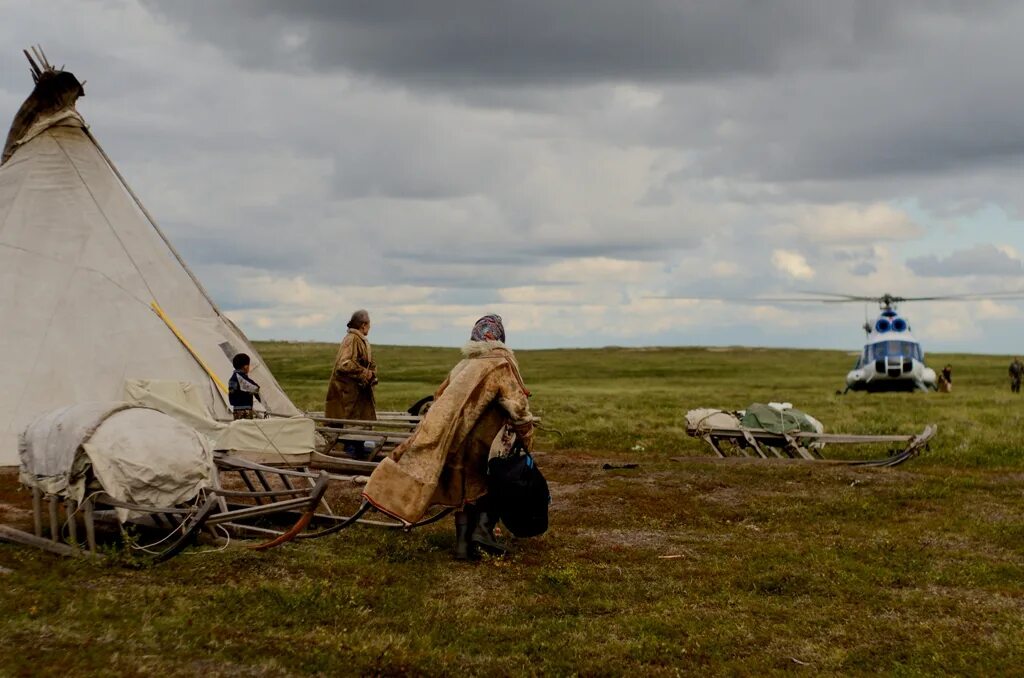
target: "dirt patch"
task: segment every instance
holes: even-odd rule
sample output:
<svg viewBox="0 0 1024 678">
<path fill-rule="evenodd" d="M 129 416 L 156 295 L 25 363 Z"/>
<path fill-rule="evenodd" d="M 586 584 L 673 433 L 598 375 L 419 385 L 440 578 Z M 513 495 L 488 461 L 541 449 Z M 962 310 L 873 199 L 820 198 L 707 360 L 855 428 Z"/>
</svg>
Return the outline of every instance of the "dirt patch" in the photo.
<svg viewBox="0 0 1024 678">
<path fill-rule="evenodd" d="M 31 493 L 20 486 L 17 471 L 10 469 L 0 470 L 0 522 L 21 529 L 32 528 L 33 521 L 32 516 Z"/>
</svg>

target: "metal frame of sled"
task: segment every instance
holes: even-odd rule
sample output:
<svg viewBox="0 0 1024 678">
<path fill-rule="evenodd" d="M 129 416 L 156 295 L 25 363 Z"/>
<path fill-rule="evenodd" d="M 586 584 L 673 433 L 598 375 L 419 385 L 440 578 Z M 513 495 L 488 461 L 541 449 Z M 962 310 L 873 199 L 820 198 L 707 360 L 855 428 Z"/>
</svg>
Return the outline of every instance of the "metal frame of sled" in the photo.
<svg viewBox="0 0 1024 678">
<path fill-rule="evenodd" d="M 928 425 L 921 433 L 914 435 L 869 435 L 823 434 L 808 432 L 777 433 L 761 429 L 740 427 L 732 428 L 710 428 L 686 429 L 689 435 L 704 439 L 719 457 L 729 456 L 720 446 L 725 440 L 747 457 L 797 459 L 855 466 L 889 467 L 898 465 L 918 455 L 925 449 L 937 430 L 936 425 Z M 871 443 L 905 443 L 903 450 L 884 458 L 865 460 L 825 459 L 821 453 L 821 447 L 826 444 L 867 444 Z"/>
</svg>

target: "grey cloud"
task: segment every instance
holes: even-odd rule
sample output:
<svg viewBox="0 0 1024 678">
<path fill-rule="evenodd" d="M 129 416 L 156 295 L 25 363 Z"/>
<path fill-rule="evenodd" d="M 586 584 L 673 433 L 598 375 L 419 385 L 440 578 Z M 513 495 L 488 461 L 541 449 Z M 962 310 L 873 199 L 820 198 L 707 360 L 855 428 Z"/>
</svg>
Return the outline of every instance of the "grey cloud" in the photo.
<svg viewBox="0 0 1024 678">
<path fill-rule="evenodd" d="M 342 70 L 424 84 L 441 83 L 479 84 L 497 80 L 514 86 L 525 82 L 604 81 L 611 79 L 672 80 L 775 72 L 814 61 L 841 67 L 861 61 L 865 48 L 877 51 L 901 38 L 903 17 L 921 10 L 925 3 L 780 1 L 763 3 L 727 0 L 699 3 L 652 0 L 624 3 L 614 0 L 526 0 L 514 3 L 462 0 L 422 3 L 359 2 L 196 2 L 160 3 L 150 0 L 145 4 L 156 14 L 185 27 L 191 33 L 228 50 L 242 63 L 270 69 Z M 948 5 L 925 13 L 942 15 L 953 11 Z"/>
<path fill-rule="evenodd" d="M 503 248 L 499 251 L 477 250 L 446 251 L 440 250 L 424 251 L 420 249 L 392 249 L 384 251 L 388 258 L 409 261 L 414 261 L 427 264 L 450 264 L 454 265 L 465 264 L 496 267 L 505 267 L 521 265 L 525 257 L 523 253 Z"/>
<path fill-rule="evenodd" d="M 955 251 L 947 257 L 943 258 L 931 255 L 907 259 L 907 266 L 918 275 L 928 277 L 952 277 L 976 275 L 987 276 L 1017 276 L 1024 275 L 1024 263 L 992 245 L 981 244 L 969 249 Z"/>
<path fill-rule="evenodd" d="M 848 264 L 847 269 L 852 275 L 863 277 L 868 276 L 877 272 L 878 268 L 875 262 L 876 254 L 873 247 L 862 247 L 860 248 L 839 249 L 831 252 L 831 257 L 834 261 Z"/>
<path fill-rule="evenodd" d="M 944 183 L 927 204 L 929 208 L 968 198 L 1021 202 L 1008 177 L 1019 172 L 1024 149 L 1024 71 L 1009 66 L 1024 61 L 1024 44 L 1016 38 L 1024 18 L 1024 6 L 1008 2 L 802 2 L 750 3 L 737 0 L 709 3 L 643 2 L 624 4 L 614 0 L 531 1 L 511 4 L 454 0 L 434 3 L 260 2 L 146 2 L 148 9 L 197 39 L 220 47 L 250 73 L 259 70 L 351 74 L 414 90 L 419 97 L 452 96 L 470 105 L 551 114 L 564 122 L 563 133 L 678 152 L 695 158 L 668 180 L 685 188 L 704 178 L 788 186 L 782 200 L 795 196 L 812 200 L 897 199 L 913 191 L 930 192 L 917 178 Z M 458 140 L 459 129 L 388 112 L 376 133 L 347 135 L 341 126 L 332 147 L 338 158 L 336 178 L 338 195 L 439 199 L 487 193 L 512 178 L 491 160 L 502 152 L 500 144 L 480 149 Z M 623 82 L 652 85 L 664 96 L 650 111 L 617 111 L 603 85 Z M 645 205 L 670 205 L 672 193 L 668 185 L 651 185 Z M 315 108 L 304 106 L 295 119 L 320 117 Z M 985 170 L 996 175 L 994 180 L 963 182 Z M 508 129 L 519 140 L 526 131 L 522 124 Z"/>
<path fill-rule="evenodd" d="M 832 257 L 835 261 L 846 262 L 860 262 L 874 256 L 874 249 L 871 247 L 863 247 L 865 248 L 843 249 L 839 249 L 832 252 Z"/>
<path fill-rule="evenodd" d="M 780 278 L 769 263 L 772 248 L 798 249 L 818 272 L 813 285 L 842 292 L 876 284 L 894 268 L 914 283 L 902 265 L 870 274 L 873 257 L 858 250 L 840 254 L 820 244 L 778 240 L 766 232 L 771 224 L 802 212 L 807 202 L 866 203 L 892 198 L 932 216 L 957 213 L 980 241 L 1001 242 L 972 211 L 990 203 L 1011 216 L 1021 203 L 1024 71 L 1023 5 L 991 2 L 674 2 L 370 3 L 151 3 L 145 15 L 134 4 L 72 3 L 61 6 L 16 0 L 6 6 L 0 42 L 17 45 L 21 35 L 43 35 L 47 52 L 89 82 L 80 109 L 119 166 L 203 280 L 226 308 L 289 312 L 239 288 L 248 277 L 302 278 L 313 286 L 426 286 L 428 305 L 492 304 L 498 287 L 555 285 L 543 277 L 553 263 L 561 286 L 571 285 L 574 258 L 601 257 L 661 263 L 619 283 L 591 271 L 579 287 L 599 285 L 602 303 L 616 304 L 618 290 L 636 300 L 654 289 L 709 296 L 786 295 L 811 283 Z M 856 340 L 856 322 L 822 321 L 818 335 L 780 327 L 722 328 L 737 315 L 728 309 L 701 329 L 679 328 L 624 340 L 600 329 L 587 342 L 737 343 L 748 341 L 834 345 L 840 335 Z M 0 108 L 12 114 L 30 88 L 21 56 L 0 53 Z M 449 342 L 447 329 L 415 336 L 380 325 L 379 340 Z M 564 346 L 584 340 L 535 329 L 516 340 Z M 281 325 L 255 332 L 262 336 L 315 336 L 317 327 Z M 584 320 L 578 308 L 564 304 L 563 319 Z M 954 288 L 955 280 L 934 279 L 926 284 Z M 126 14 L 137 30 L 122 31 Z"/>
<path fill-rule="evenodd" d="M 867 276 L 877 272 L 877 267 L 873 262 L 867 261 L 863 261 L 850 267 L 850 271 L 853 275 L 862 276 Z"/>
</svg>

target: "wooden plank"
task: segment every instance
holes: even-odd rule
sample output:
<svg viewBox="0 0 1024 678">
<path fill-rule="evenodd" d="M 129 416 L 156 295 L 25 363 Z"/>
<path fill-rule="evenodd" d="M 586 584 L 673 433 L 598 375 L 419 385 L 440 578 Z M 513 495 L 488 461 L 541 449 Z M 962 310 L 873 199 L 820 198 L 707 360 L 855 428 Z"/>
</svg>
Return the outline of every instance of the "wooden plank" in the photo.
<svg viewBox="0 0 1024 678">
<path fill-rule="evenodd" d="M 310 464 L 312 468 L 329 470 L 360 475 L 369 475 L 376 469 L 378 462 L 366 461 L 350 459 L 342 457 L 336 457 L 319 453 L 315 453 L 312 458 Z"/>
<path fill-rule="evenodd" d="M 259 491 L 250 492 L 248 491 L 241 491 L 213 488 L 209 491 L 219 496 L 236 498 L 257 497 L 273 497 L 282 496 L 309 495 L 310 488 L 297 488 L 281 490 Z"/>
<path fill-rule="evenodd" d="M 34 529 L 35 536 L 41 538 L 43 530 L 42 519 L 42 510 L 41 506 L 42 502 L 42 495 L 41 490 L 37 487 L 33 487 L 32 494 L 33 509 Z"/>
<path fill-rule="evenodd" d="M 218 523 L 218 527 L 226 528 L 237 533 L 247 532 L 260 536 L 280 536 L 285 531 L 261 527 L 232 522 Z"/>
<path fill-rule="evenodd" d="M 803 432 L 792 435 L 802 440 L 834 444 L 861 444 L 872 443 L 905 442 L 912 440 L 915 437 L 911 435 L 862 435 L 840 434 L 821 434 Z"/>
<path fill-rule="evenodd" d="M 412 415 L 405 411 L 385 411 L 377 410 L 376 415 L 378 420 L 386 418 L 395 418 L 420 419 L 419 415 Z M 313 419 L 321 419 L 325 418 L 325 411 L 306 411 L 304 414 L 305 417 Z M 273 413 L 269 413 L 275 416 L 282 416 L 287 418 L 289 415 L 280 415 Z"/>
<path fill-rule="evenodd" d="M 217 524 L 282 512 L 295 508 L 304 507 L 308 505 L 310 500 L 308 496 L 296 499 L 233 510 L 225 514 L 217 514 L 211 517 L 207 521 L 208 524 Z"/>
<path fill-rule="evenodd" d="M 703 438 L 712 448 L 715 452 L 720 458 L 725 458 L 726 455 L 724 453 L 718 446 L 716 440 L 709 435 L 705 435 Z"/>
<path fill-rule="evenodd" d="M 266 477 L 264 474 L 262 469 L 257 469 L 253 471 L 262 486 L 266 492 L 274 492 Z"/>
<path fill-rule="evenodd" d="M 316 427 L 317 431 L 324 434 L 336 435 L 343 439 L 357 440 L 378 440 L 382 439 L 400 441 L 408 438 L 412 436 L 412 432 L 402 431 L 377 431 L 368 429 Z"/>
<path fill-rule="evenodd" d="M 95 525 L 94 512 L 94 501 L 92 497 L 87 497 L 84 504 L 84 521 L 86 532 L 87 545 L 89 552 L 95 554 L 96 550 Z"/>
<path fill-rule="evenodd" d="M 808 441 L 828 443 L 845 444 L 882 443 L 889 442 L 907 442 L 913 440 L 915 436 L 911 435 L 863 435 L 841 434 L 821 434 L 810 432 L 801 432 L 788 434 L 802 441 Z M 745 437 L 744 432 L 759 441 L 784 440 L 785 434 L 780 434 L 766 430 L 740 427 L 735 429 L 725 429 L 719 428 L 703 429 L 698 433 L 694 432 L 690 435 L 711 435 L 726 438 L 734 438 Z"/>
<path fill-rule="evenodd" d="M 416 418 L 407 420 L 395 419 L 362 420 L 348 419 L 341 419 L 321 417 L 311 417 L 316 422 L 322 424 L 328 424 L 335 425 L 330 428 L 340 428 L 343 430 L 348 427 L 354 427 L 369 430 L 375 427 L 389 427 L 407 429 L 415 428 L 419 423 L 420 419 Z"/>
<path fill-rule="evenodd" d="M 255 470 L 257 469 L 281 475 L 286 475 L 294 477 L 300 477 L 317 478 L 316 474 L 312 474 L 306 471 L 279 468 L 273 467 L 226 455 L 216 455 L 215 461 L 220 470 L 234 471 L 241 469 Z"/>
<path fill-rule="evenodd" d="M 60 533 L 58 513 L 58 499 L 56 495 L 49 495 L 49 513 L 50 535 L 51 541 L 56 542 L 60 542 Z"/>
<path fill-rule="evenodd" d="M 815 458 L 812 454 L 801 445 L 796 438 L 789 436 L 785 436 L 786 440 L 786 446 L 784 448 L 796 454 L 803 459 L 814 460 Z"/>
<path fill-rule="evenodd" d="M 189 514 L 194 513 L 194 509 L 187 508 L 165 507 L 158 507 L 146 506 L 120 501 L 104 493 L 98 493 L 95 497 L 96 501 L 102 504 L 148 514 Z"/>
<path fill-rule="evenodd" d="M 750 447 L 754 450 L 756 454 L 762 458 L 767 458 L 767 456 L 760 447 L 751 432 L 746 429 L 741 429 L 741 435 Z"/>
<path fill-rule="evenodd" d="M 212 489 L 217 490 L 222 489 L 220 474 L 222 469 L 218 466 L 215 473 L 212 474 L 211 483 L 212 481 Z M 218 497 L 219 508 L 222 512 L 228 510 L 226 501 L 222 495 Z"/>
<path fill-rule="evenodd" d="M 238 469 L 238 473 L 241 478 L 248 489 L 250 493 L 255 494 L 257 491 L 255 486 L 252 482 L 248 476 L 248 473 L 246 469 Z M 256 497 L 255 501 L 258 505 L 263 503 L 260 498 Z"/>
<path fill-rule="evenodd" d="M 67 518 L 67 522 L 69 530 L 69 541 L 73 550 L 78 551 L 79 547 L 77 533 L 77 502 L 70 498 L 65 501 L 65 513 Z"/>
<path fill-rule="evenodd" d="M 93 552 L 84 552 L 63 544 L 54 542 L 8 526 L 0 525 L 0 539 L 34 547 L 49 552 L 68 557 L 76 557 L 85 556 L 102 559 L 100 555 Z"/>
</svg>

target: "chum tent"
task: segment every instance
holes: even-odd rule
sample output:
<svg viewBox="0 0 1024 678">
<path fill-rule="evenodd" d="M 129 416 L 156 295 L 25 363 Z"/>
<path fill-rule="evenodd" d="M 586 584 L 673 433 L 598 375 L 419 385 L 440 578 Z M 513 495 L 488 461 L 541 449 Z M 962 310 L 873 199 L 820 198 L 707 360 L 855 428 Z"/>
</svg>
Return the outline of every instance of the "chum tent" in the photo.
<svg viewBox="0 0 1024 678">
<path fill-rule="evenodd" d="M 29 56 L 36 88 L 18 111 L 5 144 L 0 169 L 0 467 L 18 464 L 17 436 L 39 413 L 82 402 L 123 400 L 125 380 L 168 380 L 195 383 L 214 418 L 230 418 L 224 390 L 232 371 L 231 356 L 246 351 L 253 359 L 252 377 L 260 384 L 266 409 L 285 415 L 299 414 L 243 333 L 220 311 L 114 167 L 74 107 L 84 90 L 73 74 L 51 67 L 39 50 L 36 54 L 41 67 Z"/>
</svg>

